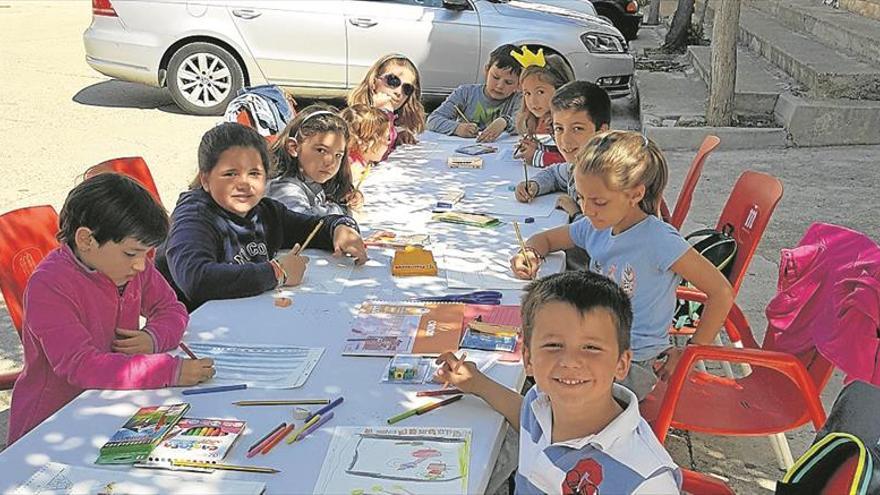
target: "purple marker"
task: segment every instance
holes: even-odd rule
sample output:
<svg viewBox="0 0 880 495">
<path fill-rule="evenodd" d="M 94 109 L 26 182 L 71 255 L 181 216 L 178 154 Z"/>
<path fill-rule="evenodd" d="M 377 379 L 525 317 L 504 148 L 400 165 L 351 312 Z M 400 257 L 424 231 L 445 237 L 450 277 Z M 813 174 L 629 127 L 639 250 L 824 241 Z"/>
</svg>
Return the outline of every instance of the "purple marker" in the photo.
<svg viewBox="0 0 880 495">
<path fill-rule="evenodd" d="M 343 402 L 344 398 L 341 396 L 331 402 L 313 413 L 306 419 L 306 422 L 310 421 L 314 417 L 319 415 L 323 415 Z M 319 420 L 318 424 L 321 422 Z"/>
<path fill-rule="evenodd" d="M 334 416 L 334 412 L 330 412 L 325 415 L 321 416 L 319 420 L 301 433 L 297 438 L 297 441 L 301 441 L 305 437 L 311 433 L 319 428 L 327 422 Z"/>
</svg>

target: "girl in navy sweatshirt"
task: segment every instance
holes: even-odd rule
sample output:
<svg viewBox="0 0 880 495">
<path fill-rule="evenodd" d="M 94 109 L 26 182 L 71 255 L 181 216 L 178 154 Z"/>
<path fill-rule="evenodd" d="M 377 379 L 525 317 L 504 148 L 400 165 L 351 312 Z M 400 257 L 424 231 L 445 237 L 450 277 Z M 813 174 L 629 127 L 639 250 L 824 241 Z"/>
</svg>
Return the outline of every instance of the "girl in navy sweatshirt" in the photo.
<svg viewBox="0 0 880 495">
<path fill-rule="evenodd" d="M 253 129 L 234 123 L 224 123 L 211 129 L 203 137 L 198 151 L 199 172 L 190 189 L 182 194 L 172 215 L 172 225 L 167 241 L 158 249 L 157 266 L 190 312 L 208 300 L 253 296 L 282 285 L 296 285 L 301 282 L 308 259 L 296 254 L 300 245 L 323 217 L 324 223 L 309 246 L 333 251 L 335 255 L 349 254 L 357 264 L 363 264 L 367 258 L 366 250 L 354 219 L 343 215 L 314 216 L 290 211 L 283 204 L 264 196 L 270 159 L 264 139 Z M 277 250 L 291 248 L 291 253 L 276 258 Z"/>
</svg>

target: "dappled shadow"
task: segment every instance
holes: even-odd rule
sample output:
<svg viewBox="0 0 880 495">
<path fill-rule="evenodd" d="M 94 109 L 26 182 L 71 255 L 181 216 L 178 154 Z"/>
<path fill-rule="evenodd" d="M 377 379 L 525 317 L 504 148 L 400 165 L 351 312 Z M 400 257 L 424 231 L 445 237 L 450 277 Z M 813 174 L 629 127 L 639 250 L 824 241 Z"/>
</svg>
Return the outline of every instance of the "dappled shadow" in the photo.
<svg viewBox="0 0 880 495">
<path fill-rule="evenodd" d="M 153 109 L 176 114 L 186 114 L 178 108 L 165 88 L 158 88 L 136 83 L 122 81 L 113 79 L 88 86 L 82 89 L 73 96 L 72 100 L 82 105 L 116 108 Z"/>
</svg>

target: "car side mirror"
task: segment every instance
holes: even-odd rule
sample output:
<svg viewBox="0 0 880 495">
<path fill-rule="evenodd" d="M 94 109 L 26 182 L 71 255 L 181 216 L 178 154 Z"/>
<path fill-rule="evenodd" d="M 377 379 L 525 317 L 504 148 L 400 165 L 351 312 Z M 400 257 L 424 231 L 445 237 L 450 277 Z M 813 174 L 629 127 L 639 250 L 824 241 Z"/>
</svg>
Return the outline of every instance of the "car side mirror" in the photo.
<svg viewBox="0 0 880 495">
<path fill-rule="evenodd" d="M 443 7 L 452 10 L 467 10 L 470 6 L 468 0 L 443 0 Z"/>
</svg>

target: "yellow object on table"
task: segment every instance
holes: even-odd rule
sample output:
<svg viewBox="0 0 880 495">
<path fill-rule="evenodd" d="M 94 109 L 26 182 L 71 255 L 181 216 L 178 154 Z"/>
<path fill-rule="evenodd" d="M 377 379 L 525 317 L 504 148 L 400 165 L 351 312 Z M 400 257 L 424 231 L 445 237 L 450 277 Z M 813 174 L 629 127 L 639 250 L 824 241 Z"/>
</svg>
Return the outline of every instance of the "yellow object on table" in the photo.
<svg viewBox="0 0 880 495">
<path fill-rule="evenodd" d="M 416 246 L 407 246 L 406 248 L 396 251 L 392 263 L 392 275 L 397 276 L 415 276 L 424 275 L 435 276 L 439 273 L 432 251 Z"/>
</svg>

